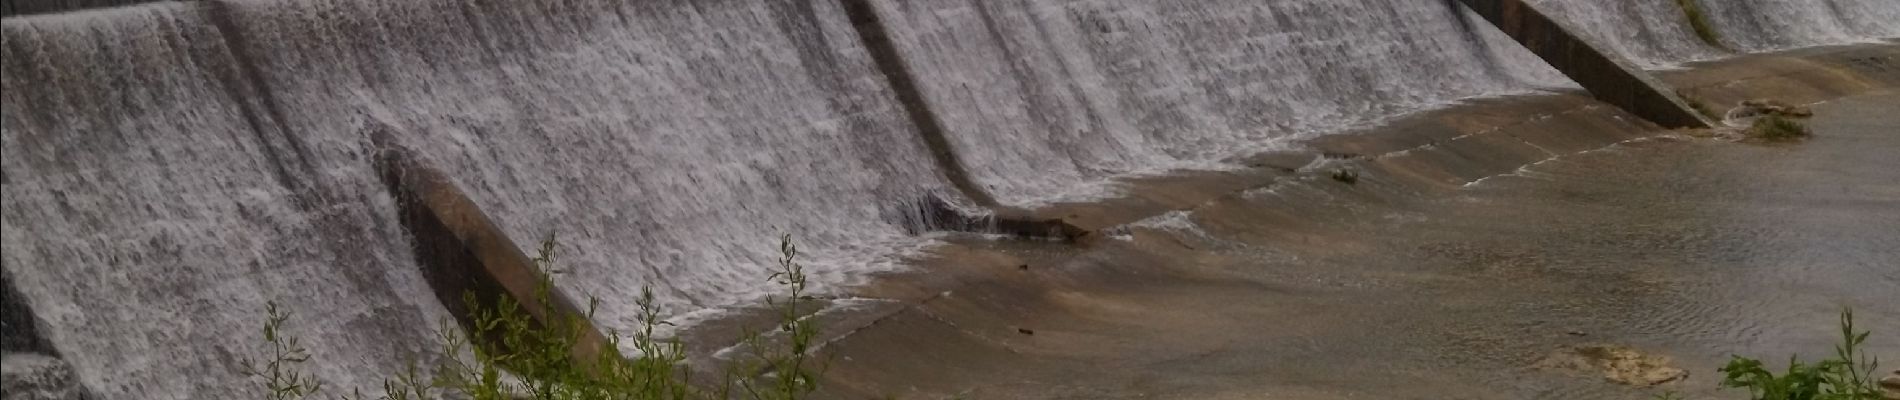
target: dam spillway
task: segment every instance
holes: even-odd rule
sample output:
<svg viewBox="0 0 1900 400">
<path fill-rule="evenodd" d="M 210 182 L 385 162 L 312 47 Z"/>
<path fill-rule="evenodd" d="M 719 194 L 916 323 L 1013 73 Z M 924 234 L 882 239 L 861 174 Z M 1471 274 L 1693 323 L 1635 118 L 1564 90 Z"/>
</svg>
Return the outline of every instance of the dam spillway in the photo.
<svg viewBox="0 0 1900 400">
<path fill-rule="evenodd" d="M 1052 2 L 873 1 L 908 64 L 919 75 L 921 90 L 939 115 L 974 179 L 1006 204 L 1023 205 L 1102 195 L 1106 177 L 1195 167 L 1212 168 L 1228 158 L 1280 147 L 1299 137 L 1471 96 L 1527 90 L 1540 85 L 1562 85 L 1561 77 L 1512 42 L 1447 4 L 1424 2 L 1392 6 L 1341 2 Z M 1446 66 L 1432 69 L 1410 68 L 1419 64 Z"/>
<path fill-rule="evenodd" d="M 1114 196 L 1116 177 L 1229 167 L 1231 158 L 1292 146 L 1295 141 L 1473 97 L 1574 86 L 1476 15 L 1451 2 L 889 1 L 364 1 L 16 2 L 1 26 L 5 273 L 31 311 L 37 333 L 75 368 L 83 385 L 105 398 L 225 398 L 249 393 L 230 363 L 250 349 L 230 336 L 253 329 L 265 300 L 300 306 L 296 325 L 315 352 L 353 364 L 322 364 L 315 372 L 337 386 L 368 387 L 415 349 L 424 348 L 445 311 L 430 293 L 393 199 L 377 179 L 368 131 L 386 126 L 396 142 L 444 171 L 517 241 L 559 234 L 568 271 L 555 278 L 564 291 L 605 301 L 596 322 L 608 330 L 631 327 L 630 300 L 645 286 L 654 287 L 669 310 L 709 312 L 759 299 L 778 234 L 792 233 L 812 254 L 814 279 L 832 288 L 851 285 L 930 245 L 928 214 L 917 205 L 937 201 L 973 209 L 972 188 L 1011 208 Z M 1878 0 L 1702 2 L 1726 50 L 1707 43 L 1649 1 L 1534 1 L 1585 27 L 1586 35 L 1649 68 L 1727 55 L 1900 36 L 1900 5 Z M 925 140 L 915 107 L 927 107 L 945 142 Z M 875 48 L 860 37 L 870 27 L 889 38 L 889 48 Z M 877 55 L 889 55 L 908 73 L 896 74 Z M 976 188 L 957 187 L 952 174 L 963 174 Z M 955 153 L 958 166 L 941 163 L 941 152 Z"/>
</svg>

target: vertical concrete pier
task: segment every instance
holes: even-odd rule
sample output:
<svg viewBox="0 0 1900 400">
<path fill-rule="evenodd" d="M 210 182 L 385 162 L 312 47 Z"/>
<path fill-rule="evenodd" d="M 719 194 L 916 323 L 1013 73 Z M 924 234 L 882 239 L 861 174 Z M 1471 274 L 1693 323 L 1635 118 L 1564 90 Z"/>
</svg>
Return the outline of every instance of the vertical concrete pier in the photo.
<svg viewBox="0 0 1900 400">
<path fill-rule="evenodd" d="M 1659 80 L 1617 55 L 1603 51 L 1522 0 L 1459 0 L 1558 70 L 1580 84 L 1598 99 L 1668 128 L 1703 128 L 1713 126 L 1711 121 L 1696 111 Z"/>
</svg>

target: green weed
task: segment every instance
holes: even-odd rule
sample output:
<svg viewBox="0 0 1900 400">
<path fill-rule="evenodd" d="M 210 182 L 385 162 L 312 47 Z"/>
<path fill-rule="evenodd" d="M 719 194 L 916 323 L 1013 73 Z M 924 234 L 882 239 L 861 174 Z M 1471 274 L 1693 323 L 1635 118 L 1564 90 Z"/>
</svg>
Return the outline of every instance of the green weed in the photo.
<svg viewBox="0 0 1900 400">
<path fill-rule="evenodd" d="M 707 399 L 794 400 L 808 398 L 817 388 L 823 365 L 812 358 L 819 328 L 815 319 L 803 316 L 812 301 L 797 248 L 787 236 L 781 238 L 778 269 L 767 278 L 785 288 L 784 296 L 767 299 L 779 316 L 776 329 L 785 333 L 783 341 L 768 341 L 762 334 L 748 333 L 742 340 L 753 356 L 728 368 L 723 382 L 710 390 L 691 385 L 684 346 L 679 340 L 656 338 L 655 329 L 668 324 L 650 288 L 635 299 L 641 327 L 626 338 L 611 333 L 593 360 L 575 360 L 576 350 L 588 345 L 589 322 L 599 302 L 592 299 L 581 315 L 561 312 L 553 293 L 555 243 L 552 237 L 542 242 L 534 260 L 541 273 L 532 299 L 523 304 L 505 296 L 493 305 L 481 303 L 472 293 L 463 295 L 473 321 L 466 333 L 448 320 L 440 322 L 437 351 L 445 360 L 427 378 L 413 360 L 405 371 L 384 380 L 381 394 L 371 398 L 355 391 L 341 399 L 415 400 L 445 398 L 480 400 L 692 400 Z M 298 372 L 296 366 L 312 358 L 296 339 L 278 332 L 290 315 L 269 302 L 264 335 L 274 357 L 264 364 L 245 360 L 246 371 L 270 391 L 269 400 L 298 400 L 318 395 L 322 384 L 315 376 Z M 626 340 L 632 340 L 633 358 L 622 357 L 617 351 Z M 546 320 L 533 319 L 528 307 L 537 307 Z"/>
<path fill-rule="evenodd" d="M 240 362 L 241 372 L 248 377 L 257 380 L 266 391 L 266 400 L 294 400 L 316 395 L 322 390 L 322 383 L 314 375 L 302 373 L 298 366 L 310 360 L 311 356 L 308 350 L 301 345 L 298 337 L 283 334 L 282 328 L 291 316 L 290 312 L 280 310 L 275 302 L 266 302 L 267 317 L 262 329 L 263 339 L 268 348 L 268 359 L 258 359 L 246 358 Z"/>
<path fill-rule="evenodd" d="M 1791 141 L 1801 139 L 1811 135 L 1809 129 L 1804 125 L 1794 120 L 1777 115 L 1768 115 L 1757 118 L 1746 132 L 1747 137 L 1768 141 Z"/>
<path fill-rule="evenodd" d="M 818 375 L 822 374 L 823 367 L 810 358 L 818 333 L 818 327 L 813 317 L 804 317 L 803 310 L 811 308 L 803 305 L 815 300 L 805 293 L 807 283 L 803 268 L 796 260 L 798 250 L 787 235 L 781 238 L 779 268 L 767 279 L 786 288 L 788 293 L 782 298 L 768 298 L 767 302 L 778 312 L 778 330 L 787 336 L 782 345 L 774 345 L 761 334 L 747 333 L 743 342 L 756 358 L 739 364 L 728 376 L 726 390 L 731 390 L 734 382 L 743 397 L 758 400 L 792 400 L 805 398 L 817 389 Z M 766 377 L 762 382 L 754 377 Z"/>
<path fill-rule="evenodd" d="M 1726 374 L 1722 382 L 1723 387 L 1747 389 L 1753 400 L 1878 400 L 1882 396 L 1872 375 L 1878 368 L 1878 360 L 1867 356 L 1859 347 L 1864 344 L 1870 332 L 1856 330 L 1851 310 L 1842 311 L 1840 319 L 1841 343 L 1836 345 L 1834 356 L 1811 364 L 1804 363 L 1791 356 L 1787 370 L 1779 375 L 1770 371 L 1757 359 L 1735 356 L 1720 371 Z"/>
</svg>

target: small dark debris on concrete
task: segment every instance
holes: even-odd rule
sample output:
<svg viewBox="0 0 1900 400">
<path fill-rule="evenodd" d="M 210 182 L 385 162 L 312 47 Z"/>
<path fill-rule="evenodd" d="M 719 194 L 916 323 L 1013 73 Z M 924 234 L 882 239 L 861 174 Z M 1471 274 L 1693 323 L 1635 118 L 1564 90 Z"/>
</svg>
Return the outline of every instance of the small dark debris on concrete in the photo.
<svg viewBox="0 0 1900 400">
<path fill-rule="evenodd" d="M 1034 331 L 1029 329 L 1023 328 L 1018 328 L 1017 331 L 1022 334 L 1025 335 L 1034 335 Z"/>
<path fill-rule="evenodd" d="M 1331 178 L 1337 181 L 1348 184 L 1356 184 L 1359 178 L 1358 172 L 1348 169 L 1336 169 L 1331 174 Z"/>
</svg>

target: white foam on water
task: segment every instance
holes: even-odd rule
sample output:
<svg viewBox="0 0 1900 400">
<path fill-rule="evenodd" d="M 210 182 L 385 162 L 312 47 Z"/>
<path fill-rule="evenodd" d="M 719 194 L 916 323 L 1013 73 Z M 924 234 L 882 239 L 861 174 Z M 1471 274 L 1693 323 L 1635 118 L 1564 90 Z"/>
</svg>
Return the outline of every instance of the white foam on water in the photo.
<svg viewBox="0 0 1900 400">
<path fill-rule="evenodd" d="M 1128 225 L 1134 227 L 1193 234 L 1204 237 L 1209 236 L 1200 226 L 1192 221 L 1192 211 L 1174 210 L 1155 216 L 1143 219 Z"/>
</svg>

